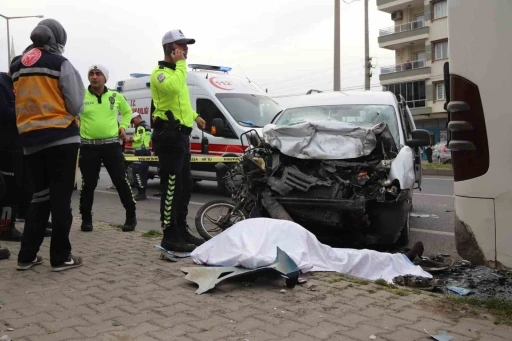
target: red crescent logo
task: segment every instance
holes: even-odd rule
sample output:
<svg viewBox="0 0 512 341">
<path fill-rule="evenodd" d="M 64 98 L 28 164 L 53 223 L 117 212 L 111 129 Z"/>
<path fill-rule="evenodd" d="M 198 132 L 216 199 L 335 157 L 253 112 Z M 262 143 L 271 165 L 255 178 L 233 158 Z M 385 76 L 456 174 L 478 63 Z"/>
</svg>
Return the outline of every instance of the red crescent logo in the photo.
<svg viewBox="0 0 512 341">
<path fill-rule="evenodd" d="M 27 66 L 31 66 L 35 64 L 40 58 L 42 54 L 41 50 L 37 48 L 34 48 L 28 52 L 23 56 L 21 61 L 23 65 Z"/>
<path fill-rule="evenodd" d="M 226 78 L 222 77 L 213 77 L 209 79 L 209 82 L 214 86 L 220 89 L 225 90 L 234 90 L 235 88 L 234 84 Z"/>
</svg>

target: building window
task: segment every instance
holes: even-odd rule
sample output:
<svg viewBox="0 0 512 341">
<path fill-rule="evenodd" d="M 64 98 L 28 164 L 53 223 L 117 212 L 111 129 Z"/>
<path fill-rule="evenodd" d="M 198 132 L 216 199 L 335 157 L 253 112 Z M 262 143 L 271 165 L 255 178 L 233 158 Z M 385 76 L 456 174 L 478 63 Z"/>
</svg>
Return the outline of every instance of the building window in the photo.
<svg viewBox="0 0 512 341">
<path fill-rule="evenodd" d="M 439 83 L 435 85 L 436 96 L 436 100 L 438 101 L 442 101 L 446 100 L 445 85 L 444 83 Z"/>
<path fill-rule="evenodd" d="M 434 43 L 434 60 L 448 59 L 448 41 L 446 40 L 444 41 Z"/>
<path fill-rule="evenodd" d="M 400 100 L 399 96 L 402 95 L 405 99 L 409 108 L 417 108 L 426 106 L 426 92 L 425 81 L 415 81 L 411 82 L 401 83 L 395 84 L 391 84 L 384 86 L 384 91 L 389 91 L 394 93 L 398 100 Z"/>
<path fill-rule="evenodd" d="M 441 1 L 439 1 L 434 3 L 433 6 L 433 20 L 442 18 L 447 17 L 448 13 L 447 1 L 445 0 Z"/>
</svg>

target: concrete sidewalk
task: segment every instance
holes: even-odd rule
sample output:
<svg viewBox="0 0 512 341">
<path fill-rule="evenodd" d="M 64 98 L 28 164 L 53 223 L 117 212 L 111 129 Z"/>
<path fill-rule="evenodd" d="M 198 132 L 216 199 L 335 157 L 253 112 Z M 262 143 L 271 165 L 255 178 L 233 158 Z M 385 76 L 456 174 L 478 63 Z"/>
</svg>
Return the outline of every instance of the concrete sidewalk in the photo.
<svg viewBox="0 0 512 341">
<path fill-rule="evenodd" d="M 0 262 L 0 337 L 7 335 L 16 341 L 98 340 L 102 341 L 163 340 L 261 340 L 331 340 L 350 341 L 375 339 L 380 340 L 431 340 L 423 329 L 433 334 L 443 330 L 454 337 L 453 341 L 474 340 L 512 340 L 512 327 L 494 325 L 490 316 L 452 319 L 434 310 L 436 298 L 427 293 L 409 290 L 392 291 L 379 289 L 377 285 L 332 274 L 316 273 L 310 276 L 307 284 L 287 290 L 283 280 L 275 281 L 260 279 L 254 285 L 246 286 L 241 283 L 226 283 L 203 295 L 195 295 L 196 286 L 184 279 L 180 267 L 193 265 L 190 259 L 172 263 L 161 260 L 154 246 L 161 240 L 144 238 L 140 232 L 126 233 L 106 224 L 96 223 L 93 233 L 82 233 L 79 228 L 80 221 L 75 220 L 71 234 L 73 253 L 84 258 L 84 266 L 59 273 L 51 273 L 48 257 L 49 238 L 45 239 L 40 255 L 44 257 L 44 264 L 24 272 L 16 272 L 16 259 L 20 243 L 1 242 L 12 251 L 11 259 Z"/>
</svg>

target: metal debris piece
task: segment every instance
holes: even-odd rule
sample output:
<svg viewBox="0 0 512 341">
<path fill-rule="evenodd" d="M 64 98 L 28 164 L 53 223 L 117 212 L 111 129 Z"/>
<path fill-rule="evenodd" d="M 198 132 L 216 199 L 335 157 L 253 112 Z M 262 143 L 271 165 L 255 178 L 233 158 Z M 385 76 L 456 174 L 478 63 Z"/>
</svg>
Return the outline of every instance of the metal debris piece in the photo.
<svg viewBox="0 0 512 341">
<path fill-rule="evenodd" d="M 456 293 L 461 296 L 466 296 L 472 293 L 473 293 L 473 291 L 468 289 L 463 288 L 454 286 L 448 286 L 447 289 L 451 291 Z"/>
<path fill-rule="evenodd" d="M 298 278 L 298 284 L 303 284 L 307 283 L 307 279 L 302 278 Z"/>
<path fill-rule="evenodd" d="M 425 328 L 424 331 L 435 340 L 438 341 L 451 341 L 454 337 L 447 334 L 446 333 L 445 331 L 440 331 L 438 335 L 431 335 Z"/>
<path fill-rule="evenodd" d="M 167 260 L 173 262 L 177 262 L 177 259 L 190 257 L 191 253 L 187 252 L 188 253 L 181 253 L 170 251 L 165 249 L 159 245 L 155 245 L 156 248 L 161 252 L 160 257 L 160 259 L 165 260 Z"/>
<path fill-rule="evenodd" d="M 181 271 L 187 275 L 184 278 L 193 282 L 199 286 L 195 293 L 197 294 L 201 294 L 214 288 L 216 284 L 226 279 L 249 274 L 254 274 L 265 271 L 272 270 L 278 273 L 286 279 L 287 288 L 293 288 L 297 284 L 300 270 L 295 262 L 282 250 L 278 246 L 276 260 L 270 265 L 254 269 L 247 269 L 239 267 L 198 267 L 182 268 Z"/>
<path fill-rule="evenodd" d="M 433 291 L 437 287 L 443 286 L 440 280 L 432 278 L 427 278 L 419 276 L 407 275 L 403 276 L 398 276 L 393 279 L 393 283 L 397 285 L 411 287 L 420 289 L 425 290 Z"/>
</svg>

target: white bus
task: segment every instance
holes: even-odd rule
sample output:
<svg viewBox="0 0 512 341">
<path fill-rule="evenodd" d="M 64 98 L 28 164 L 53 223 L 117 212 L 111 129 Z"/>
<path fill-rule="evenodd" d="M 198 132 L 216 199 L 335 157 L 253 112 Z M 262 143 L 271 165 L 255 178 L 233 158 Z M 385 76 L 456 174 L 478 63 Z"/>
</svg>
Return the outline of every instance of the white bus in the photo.
<svg viewBox="0 0 512 341">
<path fill-rule="evenodd" d="M 446 109 L 449 113 L 449 147 L 452 152 L 455 186 L 455 236 L 457 252 L 464 258 L 476 264 L 499 268 L 512 268 L 512 46 L 512 0 L 448 0 L 449 51 L 451 60 L 445 66 L 445 84 L 448 97 Z"/>
</svg>

